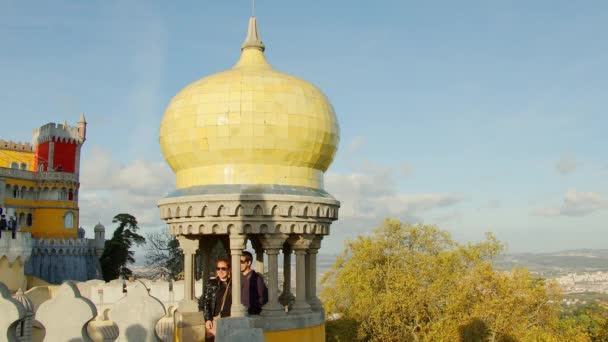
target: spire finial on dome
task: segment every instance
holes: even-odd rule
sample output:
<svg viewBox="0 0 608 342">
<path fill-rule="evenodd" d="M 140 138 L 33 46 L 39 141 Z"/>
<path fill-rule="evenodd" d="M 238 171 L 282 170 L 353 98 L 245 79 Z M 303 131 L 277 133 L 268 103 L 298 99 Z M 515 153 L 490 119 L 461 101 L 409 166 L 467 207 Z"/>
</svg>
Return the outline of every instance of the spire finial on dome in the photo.
<svg viewBox="0 0 608 342">
<path fill-rule="evenodd" d="M 243 50 L 250 48 L 254 48 L 263 51 L 266 49 L 263 43 L 260 38 L 256 17 L 252 16 L 249 20 L 248 32 L 245 40 L 241 48 Z M 253 12 L 253 7 L 252 10 Z"/>
</svg>

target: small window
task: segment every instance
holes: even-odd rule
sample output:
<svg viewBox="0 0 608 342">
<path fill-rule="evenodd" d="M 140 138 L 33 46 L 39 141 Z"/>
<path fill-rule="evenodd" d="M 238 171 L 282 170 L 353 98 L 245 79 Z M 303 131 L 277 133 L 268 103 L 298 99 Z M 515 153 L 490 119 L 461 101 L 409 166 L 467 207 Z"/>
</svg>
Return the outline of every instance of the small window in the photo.
<svg viewBox="0 0 608 342">
<path fill-rule="evenodd" d="M 27 164 L 25 163 L 21 163 L 20 165 L 20 169 L 23 170 L 27 170 Z"/>
<path fill-rule="evenodd" d="M 44 164 L 42 163 L 38 165 L 38 172 L 44 172 Z"/>
<path fill-rule="evenodd" d="M 68 196 L 68 200 L 72 201 L 74 199 L 74 195 L 72 190 L 69 190 Z"/>
<path fill-rule="evenodd" d="M 16 162 L 12 162 L 11 164 L 11 168 L 14 169 L 19 169 L 19 164 Z"/>
<path fill-rule="evenodd" d="M 27 218 L 26 220 L 27 226 L 31 227 L 33 222 L 32 214 L 30 213 L 27 214 Z"/>
<path fill-rule="evenodd" d="M 74 225 L 74 214 L 71 212 L 67 212 L 64 216 L 64 228 L 68 229 L 72 229 Z"/>
</svg>

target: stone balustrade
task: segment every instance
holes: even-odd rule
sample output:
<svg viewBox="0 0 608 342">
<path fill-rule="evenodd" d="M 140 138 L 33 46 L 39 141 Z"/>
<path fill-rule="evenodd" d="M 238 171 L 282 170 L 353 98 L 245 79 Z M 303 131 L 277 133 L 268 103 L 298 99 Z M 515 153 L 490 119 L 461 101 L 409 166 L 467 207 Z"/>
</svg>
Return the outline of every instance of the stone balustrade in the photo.
<svg viewBox="0 0 608 342">
<path fill-rule="evenodd" d="M 69 182 L 78 183 L 78 175 L 73 173 L 63 172 L 56 172 L 52 171 L 46 172 L 35 172 L 24 170 L 9 168 L 0 167 L 0 177 L 7 177 L 33 181 L 46 182 Z"/>
<path fill-rule="evenodd" d="M 167 292 L 180 285 L 170 287 L 168 282 L 145 282 L 139 281 L 127 282 L 124 293 L 122 280 L 107 283 L 97 280 L 81 283 L 67 282 L 55 287 L 48 287 L 50 296 L 42 296 L 38 287 L 24 293 L 20 291 L 11 297 L 5 285 L 0 282 L 0 309 L 3 313 L 0 317 L 0 336 L 8 336 L 8 341 L 104 341 L 146 341 L 173 341 L 174 318 L 175 306 L 167 305 L 153 295 L 151 290 L 155 289 L 157 293 L 162 294 L 161 286 Z M 24 301 L 32 302 L 29 306 L 23 305 Z M 25 295 L 26 299 L 17 299 Z M 28 315 L 32 310 L 36 311 Z"/>
</svg>

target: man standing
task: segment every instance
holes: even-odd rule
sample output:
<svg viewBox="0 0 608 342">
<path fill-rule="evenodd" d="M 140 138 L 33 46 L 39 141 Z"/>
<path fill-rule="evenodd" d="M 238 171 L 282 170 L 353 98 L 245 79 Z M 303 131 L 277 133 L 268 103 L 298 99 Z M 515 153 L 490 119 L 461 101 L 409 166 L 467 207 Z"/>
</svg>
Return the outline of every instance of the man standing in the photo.
<svg viewBox="0 0 608 342">
<path fill-rule="evenodd" d="M 2 232 L 3 231 L 7 229 L 7 222 L 5 216 L 6 215 L 1 215 L 0 220 L 0 237 Z"/>
<path fill-rule="evenodd" d="M 16 220 L 12 217 L 14 216 L 10 216 L 8 224 L 9 229 L 12 231 L 12 239 L 14 239 L 16 238 L 17 224 Z"/>
<path fill-rule="evenodd" d="M 252 262 L 253 258 L 251 253 L 247 251 L 243 251 L 240 259 L 241 281 L 241 303 L 247 308 L 249 315 L 256 315 L 260 313 L 263 305 L 268 302 L 268 290 L 266 286 L 262 275 L 251 269 Z"/>
</svg>

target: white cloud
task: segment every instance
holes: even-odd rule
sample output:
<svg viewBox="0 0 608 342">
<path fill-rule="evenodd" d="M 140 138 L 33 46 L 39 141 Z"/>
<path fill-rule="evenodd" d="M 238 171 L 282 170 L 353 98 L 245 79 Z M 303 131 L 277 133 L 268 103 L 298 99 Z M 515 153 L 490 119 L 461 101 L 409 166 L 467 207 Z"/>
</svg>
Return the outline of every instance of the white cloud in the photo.
<svg viewBox="0 0 608 342">
<path fill-rule="evenodd" d="M 562 155 L 556 164 L 556 169 L 560 174 L 564 176 L 574 172 L 576 170 L 577 166 L 577 162 L 574 156 L 572 155 Z"/>
<path fill-rule="evenodd" d="M 81 185 L 79 201 L 80 207 L 80 224 L 88 229 L 98 222 L 102 222 L 107 227 L 111 224 L 111 220 L 116 214 L 125 212 L 134 215 L 142 226 L 149 225 L 161 225 L 156 202 L 161 198 L 174 189 L 175 176 L 165 162 L 153 162 L 141 160 L 133 160 L 129 164 L 123 165 L 112 158 L 108 151 L 95 147 L 86 155 L 83 161 L 81 176 Z"/>
<path fill-rule="evenodd" d="M 366 172 L 340 173 L 329 172 L 325 175 L 326 189 L 334 196 L 341 201 L 340 217 L 346 219 L 371 219 L 379 221 L 387 217 L 394 217 L 414 221 L 419 221 L 422 214 L 435 209 L 451 206 L 463 200 L 460 196 L 446 193 L 405 194 L 397 191 L 397 184 L 393 177 L 390 169 L 376 167 L 368 165 Z"/>
<path fill-rule="evenodd" d="M 600 210 L 608 208 L 608 200 L 604 199 L 600 194 L 593 192 L 583 192 L 575 190 L 568 190 L 564 196 L 563 203 L 559 206 L 538 208 L 533 210 L 531 214 L 538 216 L 545 216 L 549 217 L 554 216 L 584 216 Z"/>
</svg>

